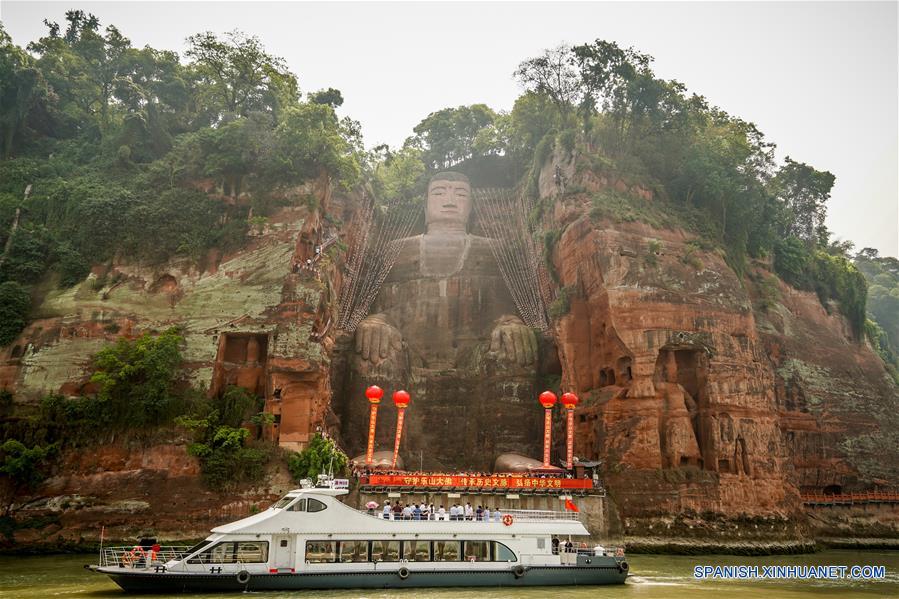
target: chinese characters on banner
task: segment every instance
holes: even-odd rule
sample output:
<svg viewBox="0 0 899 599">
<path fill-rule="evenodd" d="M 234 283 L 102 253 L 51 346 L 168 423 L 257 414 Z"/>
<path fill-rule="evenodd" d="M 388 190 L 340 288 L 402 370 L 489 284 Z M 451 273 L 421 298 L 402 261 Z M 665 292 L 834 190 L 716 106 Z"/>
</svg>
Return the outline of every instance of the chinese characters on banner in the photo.
<svg viewBox="0 0 899 599">
<path fill-rule="evenodd" d="M 589 479 L 545 478 L 522 476 L 483 476 L 479 477 L 458 475 L 409 475 L 369 475 L 367 484 L 374 486 L 464 487 L 470 487 L 490 489 L 592 489 L 594 483 Z"/>
</svg>

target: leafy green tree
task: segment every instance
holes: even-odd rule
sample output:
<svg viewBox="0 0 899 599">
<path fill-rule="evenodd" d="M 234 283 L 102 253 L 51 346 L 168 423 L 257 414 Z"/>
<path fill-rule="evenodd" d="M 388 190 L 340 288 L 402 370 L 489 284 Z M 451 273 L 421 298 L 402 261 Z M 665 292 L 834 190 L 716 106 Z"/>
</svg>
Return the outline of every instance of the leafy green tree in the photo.
<svg viewBox="0 0 899 599">
<path fill-rule="evenodd" d="M 29 489 L 36 487 L 46 476 L 45 470 L 48 459 L 56 449 L 54 445 L 43 447 L 36 445 L 29 448 L 16 439 L 7 439 L 0 447 L 0 454 L 3 460 L 0 466 L 0 474 L 6 475 L 17 485 Z"/>
<path fill-rule="evenodd" d="M 265 180 L 273 183 L 290 185 L 324 177 L 335 180 L 343 185 L 349 186 L 358 181 L 361 173 L 359 161 L 355 149 L 348 139 L 348 132 L 344 124 L 339 121 L 331 107 L 323 104 L 303 103 L 286 110 L 274 132 L 272 152 L 265 156 L 263 168 Z"/>
<path fill-rule="evenodd" d="M 198 82 L 197 93 L 210 123 L 218 123 L 227 113 L 246 117 L 253 111 L 269 112 L 277 118 L 284 110 L 298 103 L 298 86 L 295 76 L 289 72 L 283 59 L 267 53 L 257 37 L 246 35 L 238 31 L 231 31 L 222 38 L 209 31 L 188 37 L 189 48 L 186 52 Z"/>
<path fill-rule="evenodd" d="M 16 137 L 22 134 L 30 113 L 40 104 L 47 100 L 49 93 L 45 80 L 29 55 L 13 44 L 11 39 L 0 22 L 0 144 L 0 158 L 7 158 L 12 154 Z"/>
<path fill-rule="evenodd" d="M 171 328 L 156 336 L 146 333 L 133 341 L 122 337 L 113 345 L 100 350 L 95 357 L 96 370 L 90 381 L 100 386 L 96 398 L 112 420 L 131 426 L 157 425 L 170 418 L 178 400 L 176 388 L 180 378 L 182 358 L 180 350 L 183 339 L 176 328 Z"/>
<path fill-rule="evenodd" d="M 822 233 L 826 214 L 826 204 L 835 181 L 834 175 L 826 171 L 819 171 L 804 163 L 793 161 L 790 157 L 786 157 L 785 162 L 771 182 L 772 193 L 782 202 L 783 209 L 777 224 L 778 233 L 783 236 L 790 235 L 802 239 L 811 244 L 821 241 L 827 242 L 827 232 Z"/>
<path fill-rule="evenodd" d="M 555 48 L 546 50 L 539 56 L 521 62 L 513 75 L 526 90 L 542 95 L 549 99 L 563 121 L 582 101 L 585 91 L 580 75 L 575 67 L 571 48 L 565 45 L 561 45 Z"/>
<path fill-rule="evenodd" d="M 330 472 L 338 475 L 346 470 L 349 460 L 346 454 L 340 449 L 332 438 L 316 434 L 305 449 L 300 452 L 291 454 L 288 460 L 288 468 L 294 479 L 298 481 L 305 478 L 316 479 L 319 474 Z"/>
<path fill-rule="evenodd" d="M 421 157 L 421 151 L 413 148 L 405 147 L 394 153 L 389 153 L 375 168 L 374 181 L 378 190 L 378 197 L 385 201 L 409 201 L 423 197 L 426 183 L 426 167 Z"/>
<path fill-rule="evenodd" d="M 30 296 L 26 289 L 14 281 L 0 282 L 0 346 L 5 346 L 12 342 L 25 327 L 30 309 Z"/>
<path fill-rule="evenodd" d="M 460 106 L 456 108 L 447 108 L 430 114 L 412 129 L 416 135 L 406 142 L 406 146 L 421 149 L 424 162 L 432 170 L 446 169 L 472 158 L 502 151 L 501 147 L 484 146 L 483 142 L 486 138 L 482 134 L 480 146 L 475 146 L 482 129 L 494 127 L 497 117 L 496 113 L 484 104 L 475 104 L 470 106 Z"/>
<path fill-rule="evenodd" d="M 340 107 L 343 103 L 344 99 L 340 91 L 334 88 L 328 88 L 309 94 L 309 102 L 316 104 L 321 104 L 329 106 L 333 109 Z"/>
</svg>

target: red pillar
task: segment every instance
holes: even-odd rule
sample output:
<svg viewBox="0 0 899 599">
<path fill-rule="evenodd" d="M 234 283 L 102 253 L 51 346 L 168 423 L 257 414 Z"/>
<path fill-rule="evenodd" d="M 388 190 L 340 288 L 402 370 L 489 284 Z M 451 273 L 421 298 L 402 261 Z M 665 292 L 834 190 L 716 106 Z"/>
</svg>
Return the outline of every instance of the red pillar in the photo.
<svg viewBox="0 0 899 599">
<path fill-rule="evenodd" d="M 373 460 L 377 413 L 378 405 L 383 394 L 383 390 L 377 386 L 370 386 L 366 391 L 366 396 L 370 404 L 370 417 L 366 458 L 366 464 L 370 466 Z"/>
<path fill-rule="evenodd" d="M 543 466 L 548 468 L 551 464 L 551 436 L 552 416 L 551 411 L 557 400 L 556 395 L 549 391 L 545 391 L 539 395 L 539 401 L 544 408 L 545 412 L 544 427 L 544 441 Z"/>
<path fill-rule="evenodd" d="M 573 467 L 573 454 L 574 432 L 574 418 L 573 413 L 579 401 L 577 397 L 574 393 L 569 392 L 562 395 L 561 401 L 567 412 L 567 439 L 566 466 L 570 471 Z"/>
<path fill-rule="evenodd" d="M 404 390 L 400 390 L 393 394 L 393 400 L 397 408 L 397 425 L 394 450 L 392 464 L 392 468 L 396 467 L 401 438 L 404 419 L 404 412 L 410 401 L 410 394 Z"/>
</svg>

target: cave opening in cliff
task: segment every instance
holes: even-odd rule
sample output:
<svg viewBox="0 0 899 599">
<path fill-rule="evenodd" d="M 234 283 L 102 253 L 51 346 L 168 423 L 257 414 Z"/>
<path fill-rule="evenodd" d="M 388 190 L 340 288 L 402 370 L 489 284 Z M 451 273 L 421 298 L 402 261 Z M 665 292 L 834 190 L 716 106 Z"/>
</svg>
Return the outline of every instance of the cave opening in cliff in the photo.
<svg viewBox="0 0 899 599">
<path fill-rule="evenodd" d="M 219 340 L 218 352 L 213 370 L 213 378 L 210 390 L 212 396 L 220 395 L 228 386 L 239 386 L 258 397 L 265 396 L 265 376 L 269 341 L 267 333 L 242 333 L 224 333 Z"/>
<path fill-rule="evenodd" d="M 703 413 L 708 407 L 706 388 L 708 369 L 708 357 L 704 350 L 697 348 L 667 347 L 660 350 L 656 363 L 654 383 L 664 402 L 664 416 L 660 426 L 660 445 L 662 453 L 662 462 L 665 467 L 684 467 L 688 466 L 711 467 L 728 472 L 733 468 L 728 459 L 714 465 L 707 460 L 708 435 L 703 429 Z"/>
</svg>

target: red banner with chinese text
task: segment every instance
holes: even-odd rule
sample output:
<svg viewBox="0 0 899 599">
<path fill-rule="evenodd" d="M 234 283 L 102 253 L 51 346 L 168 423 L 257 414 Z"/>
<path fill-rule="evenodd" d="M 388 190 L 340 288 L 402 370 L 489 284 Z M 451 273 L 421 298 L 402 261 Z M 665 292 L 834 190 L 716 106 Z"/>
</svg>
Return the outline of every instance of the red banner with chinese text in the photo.
<svg viewBox="0 0 899 599">
<path fill-rule="evenodd" d="M 574 427 L 574 420 L 573 409 L 567 409 L 567 421 L 566 466 L 569 470 L 573 468 Z"/>
<path fill-rule="evenodd" d="M 371 464 L 373 460 L 376 424 L 378 405 L 377 403 L 372 403 L 370 409 L 370 417 L 366 458 L 366 464 Z"/>
<path fill-rule="evenodd" d="M 392 461 L 392 468 L 396 467 L 401 438 L 404 419 L 404 409 L 399 407 L 397 417 L 397 425 L 395 437 L 395 444 Z"/>
<path fill-rule="evenodd" d="M 543 464 L 545 468 L 551 465 L 551 428 L 552 424 L 551 417 L 551 410 L 546 408 L 545 412 L 544 435 L 544 445 Z"/>
<path fill-rule="evenodd" d="M 591 479 L 575 479 L 548 477 L 544 478 L 524 476 L 483 476 L 479 477 L 458 475 L 418 475 L 414 474 L 398 475 L 375 475 L 367 476 L 367 484 L 363 479 L 363 484 L 374 486 L 407 486 L 430 487 L 469 487 L 495 489 L 593 489 L 593 483 Z"/>
</svg>

